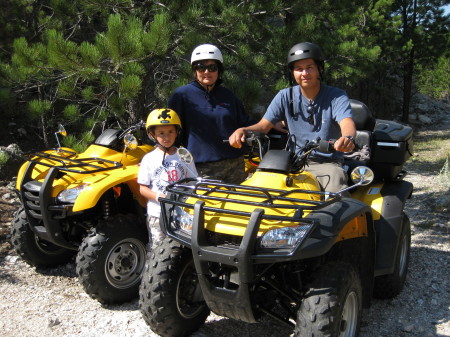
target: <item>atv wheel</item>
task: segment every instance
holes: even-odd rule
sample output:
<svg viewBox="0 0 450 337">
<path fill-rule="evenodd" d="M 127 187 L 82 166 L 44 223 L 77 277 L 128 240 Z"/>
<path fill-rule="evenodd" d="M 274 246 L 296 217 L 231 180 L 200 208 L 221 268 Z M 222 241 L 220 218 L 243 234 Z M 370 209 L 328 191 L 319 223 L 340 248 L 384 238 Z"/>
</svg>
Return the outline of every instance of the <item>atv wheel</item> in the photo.
<svg viewBox="0 0 450 337">
<path fill-rule="evenodd" d="M 170 239 L 166 238 L 155 248 L 144 274 L 140 289 L 140 299 L 139 304 L 141 312 L 146 322 L 154 332 L 161 336 L 186 336 L 196 331 L 204 323 L 210 312 L 202 296 L 192 256 L 191 250 Z"/>
<path fill-rule="evenodd" d="M 118 214 L 99 223 L 82 242 L 76 260 L 76 270 L 81 284 L 88 295 L 102 303 L 108 304 L 125 302 L 137 297 L 140 282 L 145 263 L 146 250 L 145 246 L 148 240 L 148 235 L 144 224 L 140 224 L 137 218 L 133 215 Z"/>
<path fill-rule="evenodd" d="M 334 262 L 323 266 L 318 270 L 314 276 L 314 280 L 307 285 L 308 289 L 298 311 L 297 322 L 295 329 L 295 336 L 330 336 L 351 337 L 358 336 L 360 327 L 360 322 L 362 307 L 362 290 L 360 278 L 352 266 L 339 262 Z"/>
<path fill-rule="evenodd" d="M 402 229 L 399 242 L 399 245 L 395 259 L 394 273 L 386 275 L 377 276 L 375 279 L 374 288 L 374 297 L 381 299 L 387 299 L 392 298 L 399 294 L 403 288 L 405 282 L 408 269 L 410 252 L 411 238 L 411 230 L 409 218 L 404 212 L 403 214 L 402 225 Z"/>
<path fill-rule="evenodd" d="M 20 208 L 15 214 L 12 223 L 12 234 L 11 241 L 17 253 L 24 261 L 33 266 L 40 267 L 52 267 L 67 263 L 75 254 L 75 250 L 72 250 L 58 246 L 50 242 L 40 239 L 32 230 L 26 216 L 24 208 Z"/>
</svg>

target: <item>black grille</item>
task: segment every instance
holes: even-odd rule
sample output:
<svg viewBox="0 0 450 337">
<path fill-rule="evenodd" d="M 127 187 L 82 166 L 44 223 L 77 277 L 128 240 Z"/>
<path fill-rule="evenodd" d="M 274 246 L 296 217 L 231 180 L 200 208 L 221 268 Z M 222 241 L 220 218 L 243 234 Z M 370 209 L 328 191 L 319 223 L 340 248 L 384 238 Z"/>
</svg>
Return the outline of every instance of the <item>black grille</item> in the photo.
<svg viewBox="0 0 450 337">
<path fill-rule="evenodd" d="M 206 236 L 209 244 L 213 246 L 219 246 L 231 248 L 238 249 L 241 243 L 242 239 L 242 237 L 228 234 L 224 234 L 210 231 L 209 230 L 205 230 Z"/>
<path fill-rule="evenodd" d="M 42 187 L 42 183 L 37 181 L 29 181 L 22 186 L 23 190 L 23 195 L 25 199 L 23 201 L 24 205 L 32 216 L 37 219 L 42 219 L 41 204 L 40 206 L 39 195 L 40 190 Z"/>
</svg>

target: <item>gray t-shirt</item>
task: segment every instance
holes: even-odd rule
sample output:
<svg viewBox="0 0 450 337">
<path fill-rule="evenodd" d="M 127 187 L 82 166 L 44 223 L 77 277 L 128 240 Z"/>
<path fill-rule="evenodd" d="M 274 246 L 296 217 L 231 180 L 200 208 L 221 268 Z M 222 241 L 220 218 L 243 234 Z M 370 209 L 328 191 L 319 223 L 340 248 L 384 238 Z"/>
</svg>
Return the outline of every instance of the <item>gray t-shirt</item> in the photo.
<svg viewBox="0 0 450 337">
<path fill-rule="evenodd" d="M 308 122 L 309 113 L 307 111 L 309 100 L 304 97 L 301 93 L 298 85 L 292 88 L 293 105 L 293 116 L 289 113 L 290 88 L 279 91 L 270 104 L 264 116 L 265 119 L 274 124 L 282 120 L 286 120 L 290 134 L 295 135 L 297 142 L 297 146 L 303 146 L 307 140 L 315 140 L 318 136 L 323 140 L 338 139 L 341 135 L 339 123 L 343 118 L 352 117 L 352 113 L 348 96 L 344 90 L 334 87 L 322 84 L 319 94 L 313 102 L 314 110 L 314 126 Z M 332 158 L 340 158 L 343 153 L 331 155 Z M 330 155 L 317 152 L 318 156 L 330 157 Z"/>
</svg>

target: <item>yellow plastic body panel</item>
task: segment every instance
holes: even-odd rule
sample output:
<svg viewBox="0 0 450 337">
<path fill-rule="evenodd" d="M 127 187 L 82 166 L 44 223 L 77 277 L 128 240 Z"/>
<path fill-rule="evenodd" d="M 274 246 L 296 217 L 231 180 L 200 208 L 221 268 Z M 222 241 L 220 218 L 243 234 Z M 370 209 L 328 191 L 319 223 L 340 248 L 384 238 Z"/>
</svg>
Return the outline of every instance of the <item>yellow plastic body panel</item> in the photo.
<svg viewBox="0 0 450 337">
<path fill-rule="evenodd" d="M 253 157 L 255 158 L 247 159 L 244 161 L 245 167 L 245 171 L 246 175 L 249 175 L 251 173 L 255 172 L 257 168 L 257 164 L 255 163 L 259 163 L 259 157 Z"/>
<path fill-rule="evenodd" d="M 52 187 L 51 196 L 55 197 L 62 191 L 66 189 L 74 188 L 83 184 L 88 184 L 87 188 L 81 192 L 77 198 L 73 208 L 74 212 L 79 211 L 93 207 L 107 190 L 121 183 L 127 183 L 133 193 L 134 197 L 142 206 L 146 206 L 146 199 L 141 196 L 139 192 L 139 186 L 137 183 L 137 177 L 139 169 L 139 164 L 144 155 L 152 150 L 152 146 L 145 144 L 133 150 L 128 150 L 124 152 L 118 152 L 103 146 L 93 145 L 89 146 L 86 151 L 78 155 L 72 156 L 66 156 L 71 159 L 98 158 L 98 160 L 86 161 L 97 166 L 108 168 L 115 166 L 111 163 L 103 161 L 101 159 L 122 163 L 121 167 L 94 173 L 81 173 L 60 171 L 66 173 L 59 179 L 55 179 Z M 43 182 L 50 168 L 46 166 L 37 164 L 32 173 L 32 179 Z M 16 186 L 19 190 L 25 170 L 29 162 L 25 162 L 19 170 Z M 41 161 L 56 167 L 61 166 L 61 162 L 55 160 L 43 159 Z M 66 154 L 52 150 L 44 152 L 54 155 L 63 156 Z M 90 168 L 81 166 L 74 169 L 89 172 Z M 64 148 L 65 150 L 72 151 L 71 149 Z"/>
<path fill-rule="evenodd" d="M 383 202 L 383 198 L 381 194 L 381 190 L 384 184 L 385 183 L 382 182 L 360 187 L 352 193 L 352 198 L 358 199 L 366 204 L 371 207 L 372 211 L 372 216 L 374 221 L 380 219 L 382 212 Z"/>
<path fill-rule="evenodd" d="M 122 183 L 137 179 L 139 166 L 137 165 L 119 168 L 102 173 L 98 173 L 89 178 L 86 179 L 75 184 L 76 186 L 80 183 L 87 183 L 89 186 L 79 194 L 73 207 L 73 211 L 75 212 L 94 207 L 100 198 L 106 191 L 115 186 Z"/>
<path fill-rule="evenodd" d="M 309 172 L 304 172 L 298 175 L 291 175 L 293 182 L 292 186 L 286 186 L 286 175 L 279 173 L 257 171 L 249 179 L 241 184 L 245 186 L 252 186 L 263 187 L 285 191 L 300 189 L 320 191 L 319 185 L 314 177 Z M 208 212 L 205 212 L 205 219 L 206 229 L 219 233 L 243 236 L 250 218 L 241 216 Z M 225 191 L 223 192 L 215 192 L 208 194 L 211 196 L 234 199 L 236 202 L 213 200 L 205 200 L 205 207 L 212 207 L 220 209 L 233 210 L 247 212 L 252 211 L 251 206 L 240 203 L 238 201 L 254 201 L 261 202 L 267 198 L 262 192 L 256 196 L 236 195 L 229 194 Z M 276 220 L 264 220 L 261 224 L 258 235 L 261 235 L 270 229 L 296 225 L 296 223 L 286 223 Z M 289 209 L 265 207 L 257 207 L 264 209 L 266 215 L 271 215 L 286 216 L 293 217 L 295 209 Z M 294 193 L 289 195 L 289 198 L 294 198 L 310 200 L 319 200 L 320 196 L 306 193 Z M 276 204 L 301 205 L 300 203 L 294 201 L 276 200 Z M 185 202 L 194 204 L 198 199 L 194 198 L 190 198 Z"/>
</svg>

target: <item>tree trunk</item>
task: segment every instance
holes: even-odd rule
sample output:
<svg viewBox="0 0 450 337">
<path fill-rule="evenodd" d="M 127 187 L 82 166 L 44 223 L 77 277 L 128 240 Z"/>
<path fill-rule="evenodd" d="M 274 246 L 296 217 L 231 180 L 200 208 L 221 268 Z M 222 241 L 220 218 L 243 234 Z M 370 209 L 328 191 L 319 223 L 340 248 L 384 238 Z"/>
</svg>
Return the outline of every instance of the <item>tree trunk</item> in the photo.
<svg viewBox="0 0 450 337">
<path fill-rule="evenodd" d="M 412 19 L 410 24 L 408 24 L 408 17 L 406 14 L 406 8 L 403 16 L 404 24 L 404 34 L 406 38 L 405 41 L 412 40 L 412 46 L 410 52 L 409 50 L 408 58 L 404 66 L 403 77 L 404 84 L 403 85 L 403 97 L 402 122 L 408 122 L 409 116 L 410 101 L 411 97 L 413 77 L 414 67 L 414 59 L 415 47 L 414 45 L 416 41 L 415 37 L 415 33 L 417 14 L 417 0 L 414 0 L 413 7 Z"/>
</svg>

